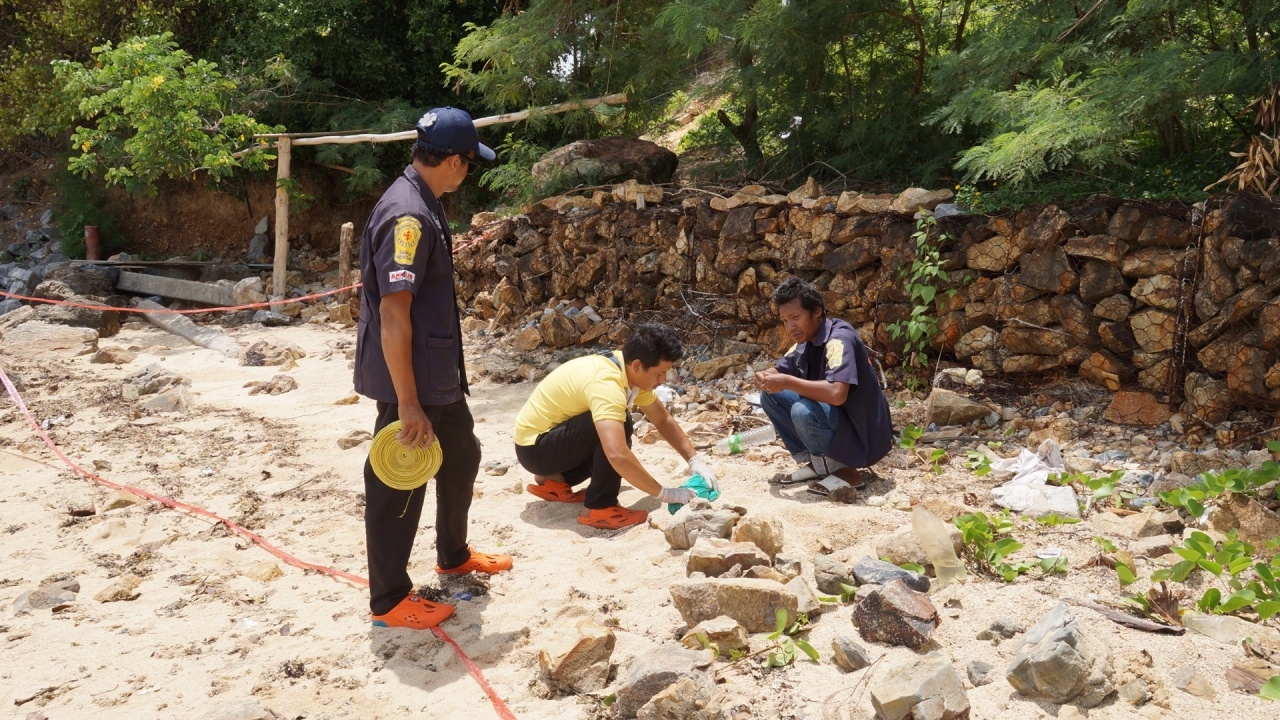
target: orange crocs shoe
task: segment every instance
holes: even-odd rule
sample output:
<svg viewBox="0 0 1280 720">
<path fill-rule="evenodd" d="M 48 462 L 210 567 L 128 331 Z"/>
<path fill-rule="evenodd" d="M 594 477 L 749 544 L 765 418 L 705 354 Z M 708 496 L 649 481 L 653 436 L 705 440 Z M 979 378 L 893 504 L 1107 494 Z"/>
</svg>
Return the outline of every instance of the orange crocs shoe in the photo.
<svg viewBox="0 0 1280 720">
<path fill-rule="evenodd" d="M 526 488 L 527 492 L 541 499 L 551 502 L 574 503 L 582 503 L 585 498 L 585 491 L 573 491 L 569 484 L 551 480 L 547 480 L 540 484 L 528 484 Z"/>
<path fill-rule="evenodd" d="M 372 625 L 376 627 L 396 627 L 414 629 L 429 629 L 437 626 L 452 615 L 456 609 L 452 605 L 435 603 L 426 600 L 415 593 L 411 593 L 387 613 L 382 615 L 371 615 Z"/>
<path fill-rule="evenodd" d="M 647 519 L 648 511 L 632 510 L 615 505 L 607 508 L 599 509 L 588 509 L 587 514 L 577 516 L 577 523 L 598 529 L 615 530 L 642 524 Z"/>
<path fill-rule="evenodd" d="M 513 563 L 511 556 L 506 555 L 481 553 L 471 549 L 470 557 L 467 561 L 456 567 L 447 569 L 436 566 L 436 572 L 440 574 L 465 574 L 477 572 L 493 575 L 511 568 Z"/>
</svg>

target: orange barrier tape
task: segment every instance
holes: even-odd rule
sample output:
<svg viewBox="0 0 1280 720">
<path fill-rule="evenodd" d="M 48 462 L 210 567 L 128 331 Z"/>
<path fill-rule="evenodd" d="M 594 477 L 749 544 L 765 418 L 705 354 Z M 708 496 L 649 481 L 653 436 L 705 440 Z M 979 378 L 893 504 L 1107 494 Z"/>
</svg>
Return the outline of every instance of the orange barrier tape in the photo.
<svg viewBox="0 0 1280 720">
<path fill-rule="evenodd" d="M 288 564 L 306 570 L 310 570 L 349 582 L 358 587 L 368 587 L 368 580 L 360 576 L 302 560 L 278 548 L 259 535 L 231 521 L 205 509 L 162 496 L 137 488 L 112 482 L 80 466 L 68 458 L 53 441 L 34 418 L 20 394 L 2 367 L 0 367 L 0 382 L 35 432 L 55 455 L 77 473 L 104 486 L 134 494 L 173 509 L 210 519 L 225 526 L 231 531 L 251 541 Z M 466 666 L 473 677 L 485 692 L 502 720 L 516 720 L 515 716 L 497 694 L 480 670 L 455 641 L 442 628 L 436 627 L 431 630 L 444 642 L 452 647 Z"/>
</svg>

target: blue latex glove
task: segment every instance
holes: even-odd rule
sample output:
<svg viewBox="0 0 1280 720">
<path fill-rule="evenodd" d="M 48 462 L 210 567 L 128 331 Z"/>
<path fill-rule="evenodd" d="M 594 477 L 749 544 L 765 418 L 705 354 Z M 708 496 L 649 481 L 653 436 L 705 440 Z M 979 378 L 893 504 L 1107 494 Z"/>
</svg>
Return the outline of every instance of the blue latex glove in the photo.
<svg viewBox="0 0 1280 720">
<path fill-rule="evenodd" d="M 711 501 L 717 500 L 720 496 L 720 491 L 712 488 L 702 476 L 698 474 L 694 474 L 682 487 L 692 489 L 698 497 Z M 667 507 L 670 514 L 675 514 L 683 505 L 681 504 L 669 503 Z"/>
</svg>

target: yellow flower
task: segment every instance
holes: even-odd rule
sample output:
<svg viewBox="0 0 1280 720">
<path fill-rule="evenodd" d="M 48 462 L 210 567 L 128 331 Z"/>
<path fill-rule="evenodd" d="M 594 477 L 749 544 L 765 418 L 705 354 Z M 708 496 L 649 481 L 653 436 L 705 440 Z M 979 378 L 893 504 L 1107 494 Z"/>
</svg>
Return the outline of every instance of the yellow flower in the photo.
<svg viewBox="0 0 1280 720">
<path fill-rule="evenodd" d="M 154 89 L 158 89 L 164 82 L 164 78 L 162 75 L 156 75 L 153 79 L 150 86 Z"/>
<path fill-rule="evenodd" d="M 82 152 L 88 152 L 91 146 L 91 142 L 85 141 L 82 145 Z"/>
</svg>

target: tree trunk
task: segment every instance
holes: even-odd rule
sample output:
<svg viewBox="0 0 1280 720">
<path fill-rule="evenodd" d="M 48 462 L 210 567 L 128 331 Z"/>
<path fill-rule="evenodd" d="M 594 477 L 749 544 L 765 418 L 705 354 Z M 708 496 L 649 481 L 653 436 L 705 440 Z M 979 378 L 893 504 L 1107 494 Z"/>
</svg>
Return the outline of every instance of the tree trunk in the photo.
<svg viewBox="0 0 1280 720">
<path fill-rule="evenodd" d="M 717 110 L 717 118 L 741 145 L 746 159 L 750 164 L 757 164 L 763 161 L 763 156 L 756 132 L 756 125 L 758 118 L 757 102 L 754 97 L 747 102 L 741 123 L 735 124 L 729 116 L 722 110 Z"/>
<path fill-rule="evenodd" d="M 954 52 L 959 53 L 963 48 L 963 43 L 964 35 L 972 4 L 972 0 L 965 0 L 963 8 L 957 29 L 954 46 Z"/>
</svg>

